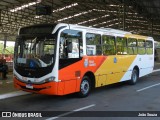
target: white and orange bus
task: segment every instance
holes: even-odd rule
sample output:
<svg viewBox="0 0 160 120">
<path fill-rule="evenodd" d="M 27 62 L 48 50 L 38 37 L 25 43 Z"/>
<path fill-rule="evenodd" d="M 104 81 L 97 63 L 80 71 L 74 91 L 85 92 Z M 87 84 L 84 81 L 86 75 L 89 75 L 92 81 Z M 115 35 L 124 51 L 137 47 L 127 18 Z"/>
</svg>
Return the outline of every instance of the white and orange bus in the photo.
<svg viewBox="0 0 160 120">
<path fill-rule="evenodd" d="M 16 88 L 26 91 L 37 93 L 53 95 L 64 95 L 72 93 L 78 93 L 79 96 L 84 97 L 88 96 L 91 89 L 119 82 L 125 81 L 129 81 L 130 84 L 134 84 L 137 82 L 138 78 L 146 75 L 151 73 L 153 69 L 154 63 L 154 41 L 152 37 L 137 35 L 133 34 L 129 32 L 107 28 L 107 29 L 86 27 L 82 26 L 69 24 L 60 23 L 58 24 L 43 24 L 24 27 L 19 29 L 19 30 L 15 45 L 14 62 L 14 84 Z"/>
</svg>

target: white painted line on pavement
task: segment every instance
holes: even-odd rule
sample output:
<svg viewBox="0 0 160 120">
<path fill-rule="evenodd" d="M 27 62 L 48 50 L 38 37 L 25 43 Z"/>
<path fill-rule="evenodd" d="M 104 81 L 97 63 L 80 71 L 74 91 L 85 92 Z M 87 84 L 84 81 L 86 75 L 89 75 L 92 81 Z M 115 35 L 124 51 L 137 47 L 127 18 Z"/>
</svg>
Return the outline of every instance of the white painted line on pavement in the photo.
<svg viewBox="0 0 160 120">
<path fill-rule="evenodd" d="M 13 83 L 13 81 L 8 81 L 5 83 Z"/>
<path fill-rule="evenodd" d="M 50 120 L 59 119 L 57 118 L 63 117 L 67 115 L 72 114 L 76 112 L 81 111 L 85 109 L 87 109 L 95 106 L 95 104 L 92 104 L 78 109 L 76 109 L 70 112 L 67 112 L 63 114 L 61 114 L 57 116 L 46 119 L 46 120 Z"/>
<path fill-rule="evenodd" d="M 137 90 L 137 92 L 140 92 L 147 89 L 160 85 L 160 83 L 158 83 L 147 87 L 145 87 L 141 89 Z M 160 69 L 156 69 L 155 71 L 154 69 L 152 73 L 160 71 Z"/>
<path fill-rule="evenodd" d="M 155 65 L 160 64 L 159 62 L 156 62 Z"/>
<path fill-rule="evenodd" d="M 160 85 L 160 83 L 156 84 L 140 89 L 136 91 L 139 92 L 140 92 L 147 89 Z"/>
<path fill-rule="evenodd" d="M 17 92 L 13 92 L 5 94 L 0 95 L 0 100 L 3 99 L 14 97 L 23 95 L 32 94 L 27 92 L 21 91 L 15 91 Z"/>
<path fill-rule="evenodd" d="M 154 69 L 152 73 L 160 71 L 160 69 L 156 69 L 155 71 Z"/>
</svg>

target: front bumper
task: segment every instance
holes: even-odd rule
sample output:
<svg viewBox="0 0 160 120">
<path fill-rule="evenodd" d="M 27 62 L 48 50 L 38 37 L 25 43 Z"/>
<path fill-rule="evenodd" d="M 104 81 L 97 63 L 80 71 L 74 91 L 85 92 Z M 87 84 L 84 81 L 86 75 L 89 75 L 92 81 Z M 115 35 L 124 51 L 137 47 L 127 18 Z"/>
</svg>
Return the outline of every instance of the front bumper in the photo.
<svg viewBox="0 0 160 120">
<path fill-rule="evenodd" d="M 26 85 L 28 84 L 20 81 L 15 77 L 12 79 L 14 80 L 14 84 L 15 88 L 25 91 L 30 92 L 42 94 L 55 95 L 64 95 L 63 84 L 63 82 L 51 82 L 40 84 L 32 84 L 32 88 L 27 88 Z"/>
</svg>

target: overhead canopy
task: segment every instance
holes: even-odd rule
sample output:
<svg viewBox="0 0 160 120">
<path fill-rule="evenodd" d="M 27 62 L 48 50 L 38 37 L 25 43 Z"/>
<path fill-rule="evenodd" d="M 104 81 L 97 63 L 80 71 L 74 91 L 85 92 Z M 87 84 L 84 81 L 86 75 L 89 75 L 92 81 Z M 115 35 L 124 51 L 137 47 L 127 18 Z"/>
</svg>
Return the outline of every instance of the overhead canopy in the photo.
<svg viewBox="0 0 160 120">
<path fill-rule="evenodd" d="M 9 36 L 7 40 L 14 40 L 16 34 L 17 34 L 19 27 L 25 26 L 42 23 L 60 23 L 58 22 L 76 24 L 87 26 L 90 26 L 99 28 L 100 27 L 120 29 L 123 30 L 138 34 L 153 36 L 155 39 L 160 41 L 160 0 L 0 0 L 0 40 L 4 40 L 4 36 Z M 36 15 L 36 7 L 46 5 L 50 7 L 52 11 L 51 15 Z"/>
</svg>

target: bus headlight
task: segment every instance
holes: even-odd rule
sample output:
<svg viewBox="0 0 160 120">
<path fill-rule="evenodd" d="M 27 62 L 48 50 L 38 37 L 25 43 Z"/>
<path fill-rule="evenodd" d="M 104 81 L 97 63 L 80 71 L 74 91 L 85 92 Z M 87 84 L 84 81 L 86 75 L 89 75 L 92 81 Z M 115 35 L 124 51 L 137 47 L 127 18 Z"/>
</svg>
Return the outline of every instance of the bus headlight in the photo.
<svg viewBox="0 0 160 120">
<path fill-rule="evenodd" d="M 45 79 L 45 82 L 48 82 L 55 81 L 55 77 L 53 76 L 47 79 Z"/>
</svg>

